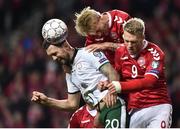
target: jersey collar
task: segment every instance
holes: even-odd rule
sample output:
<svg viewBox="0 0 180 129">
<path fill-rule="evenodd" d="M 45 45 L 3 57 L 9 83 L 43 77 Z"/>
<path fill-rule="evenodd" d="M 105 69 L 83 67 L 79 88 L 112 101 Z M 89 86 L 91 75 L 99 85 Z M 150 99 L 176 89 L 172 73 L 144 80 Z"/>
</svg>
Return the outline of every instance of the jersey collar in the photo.
<svg viewBox="0 0 180 129">
<path fill-rule="evenodd" d="M 74 61 L 76 54 L 77 56 L 78 49 L 76 48 L 73 49 L 75 50 L 71 61 L 71 63 L 70 61 L 71 65 L 72 65 Z"/>
<path fill-rule="evenodd" d="M 95 117 L 97 113 L 97 110 L 95 109 L 91 110 L 90 111 L 86 105 L 86 110 L 88 111 L 91 116 Z"/>
<path fill-rule="evenodd" d="M 112 18 L 109 12 L 105 12 L 105 14 L 107 14 L 109 19 L 109 23 L 107 24 L 109 24 L 109 28 L 111 28 L 112 24 Z"/>
</svg>

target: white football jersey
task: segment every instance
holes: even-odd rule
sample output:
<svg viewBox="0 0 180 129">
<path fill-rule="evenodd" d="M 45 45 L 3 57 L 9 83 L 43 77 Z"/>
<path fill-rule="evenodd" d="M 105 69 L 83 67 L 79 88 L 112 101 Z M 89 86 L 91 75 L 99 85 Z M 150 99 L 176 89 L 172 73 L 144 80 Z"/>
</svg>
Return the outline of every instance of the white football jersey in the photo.
<svg viewBox="0 0 180 129">
<path fill-rule="evenodd" d="M 68 93 L 75 93 L 80 91 L 86 103 L 90 104 L 90 105 L 94 106 L 105 96 L 108 91 L 106 90 L 102 92 L 101 91 L 97 89 L 97 85 L 100 81 L 104 81 L 109 79 L 99 71 L 100 67 L 106 63 L 110 63 L 102 52 L 89 52 L 84 49 L 86 48 L 82 48 L 78 50 L 73 62 L 72 69 L 70 74 L 66 74 L 66 77 Z"/>
</svg>

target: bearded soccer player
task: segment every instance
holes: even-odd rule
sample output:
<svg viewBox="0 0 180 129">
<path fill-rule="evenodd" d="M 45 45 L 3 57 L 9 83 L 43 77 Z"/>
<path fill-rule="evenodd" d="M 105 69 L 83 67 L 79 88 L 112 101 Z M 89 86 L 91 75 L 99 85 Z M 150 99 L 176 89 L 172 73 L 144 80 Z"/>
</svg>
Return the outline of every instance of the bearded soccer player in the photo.
<svg viewBox="0 0 180 129">
<path fill-rule="evenodd" d="M 109 94 L 108 90 L 101 91 L 96 87 L 100 81 L 108 81 L 119 80 L 119 76 L 102 52 L 89 52 L 84 48 L 78 49 L 72 47 L 66 39 L 67 37 L 67 29 L 63 30 L 62 31 L 57 38 L 53 38 L 53 42 L 44 41 L 43 46 L 46 52 L 53 60 L 57 61 L 64 67 L 68 68 L 66 74 L 66 78 L 68 93 L 67 99 L 59 100 L 52 98 L 48 97 L 42 93 L 35 91 L 34 92 L 31 100 L 38 103 L 43 104 L 63 110 L 73 110 L 78 108 L 80 99 L 80 95 L 82 95 L 84 100 L 92 109 L 96 109 L 100 115 L 97 115 L 98 120 L 102 123 L 104 127 L 109 128 L 115 128 L 126 127 L 126 113 L 125 104 L 124 100 L 116 95 Z M 60 22 L 59 27 L 63 28 L 61 26 L 66 24 L 60 20 L 57 21 Z"/>
<path fill-rule="evenodd" d="M 114 51 L 118 46 L 118 44 L 123 42 L 122 33 L 123 35 L 123 26 L 122 26 L 130 17 L 128 13 L 118 10 L 112 10 L 107 12 L 101 13 L 89 7 L 85 8 L 79 13 L 75 13 L 76 17 L 75 21 L 76 27 L 75 25 L 76 30 L 81 36 L 85 36 L 86 38 L 86 42 L 85 46 L 87 46 L 86 49 L 88 49 L 90 51 L 96 51 L 98 50 L 103 51 L 106 56 L 112 65 L 114 66 Z"/>
<path fill-rule="evenodd" d="M 109 91 L 113 94 L 120 93 L 120 94 L 127 93 L 128 95 L 128 108 L 130 116 L 130 127 L 135 128 L 170 128 L 172 120 L 172 107 L 170 98 L 168 94 L 167 85 L 164 72 L 165 68 L 164 61 L 165 55 L 163 51 L 159 47 L 153 43 L 145 40 L 145 26 L 143 20 L 136 18 L 132 18 L 125 23 L 123 27 L 124 28 L 124 32 L 123 36 L 124 40 L 124 44 L 121 44 L 119 48 L 116 50 L 115 57 L 115 67 L 121 76 L 122 81 L 113 81 L 107 85 Z"/>
</svg>

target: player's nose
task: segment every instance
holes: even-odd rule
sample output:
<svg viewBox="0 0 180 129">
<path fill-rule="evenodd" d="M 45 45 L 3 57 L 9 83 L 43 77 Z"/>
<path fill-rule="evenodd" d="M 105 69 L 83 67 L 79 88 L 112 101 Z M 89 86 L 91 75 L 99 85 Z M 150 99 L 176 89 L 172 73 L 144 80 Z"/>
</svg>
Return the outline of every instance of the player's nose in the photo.
<svg viewBox="0 0 180 129">
<path fill-rule="evenodd" d="M 52 56 L 52 57 L 54 61 L 58 59 L 57 58 L 56 56 Z"/>
<path fill-rule="evenodd" d="M 133 43 L 129 42 L 128 45 L 129 48 L 133 48 L 134 44 L 133 46 Z"/>
</svg>

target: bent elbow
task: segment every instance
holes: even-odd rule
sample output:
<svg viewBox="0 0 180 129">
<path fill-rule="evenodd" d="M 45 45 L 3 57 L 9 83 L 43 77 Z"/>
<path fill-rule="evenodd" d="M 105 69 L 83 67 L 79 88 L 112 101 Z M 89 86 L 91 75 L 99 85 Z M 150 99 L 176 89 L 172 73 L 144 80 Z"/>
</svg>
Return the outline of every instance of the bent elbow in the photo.
<svg viewBox="0 0 180 129">
<path fill-rule="evenodd" d="M 79 105 L 75 103 L 71 103 L 70 105 L 70 109 L 73 110 L 77 110 L 79 107 Z"/>
</svg>

